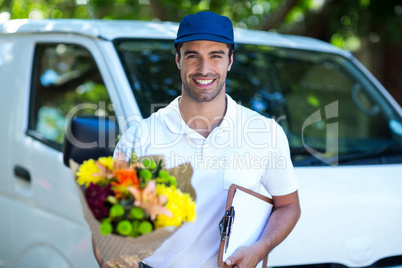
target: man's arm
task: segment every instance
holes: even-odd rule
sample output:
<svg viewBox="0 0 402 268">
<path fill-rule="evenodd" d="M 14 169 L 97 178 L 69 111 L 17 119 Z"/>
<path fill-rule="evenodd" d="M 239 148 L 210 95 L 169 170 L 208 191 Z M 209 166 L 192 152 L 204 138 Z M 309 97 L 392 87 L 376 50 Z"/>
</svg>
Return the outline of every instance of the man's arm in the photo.
<svg viewBox="0 0 402 268">
<path fill-rule="evenodd" d="M 264 230 L 260 238 L 256 243 L 249 247 L 241 247 L 231 256 L 226 261 L 225 268 L 233 267 L 235 263 L 236 267 L 247 268 L 256 266 L 268 253 L 285 239 L 293 229 L 300 217 L 301 211 L 299 203 L 298 192 L 296 191 L 290 194 L 282 196 L 273 196 L 274 209 Z"/>
</svg>

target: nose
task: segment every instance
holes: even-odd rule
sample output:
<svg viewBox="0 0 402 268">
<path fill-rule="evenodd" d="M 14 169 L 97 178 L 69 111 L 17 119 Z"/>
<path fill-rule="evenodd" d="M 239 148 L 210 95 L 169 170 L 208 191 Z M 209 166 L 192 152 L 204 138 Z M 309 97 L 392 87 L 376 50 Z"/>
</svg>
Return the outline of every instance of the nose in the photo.
<svg viewBox="0 0 402 268">
<path fill-rule="evenodd" d="M 203 75 L 208 75 L 206 74 L 210 73 L 210 62 L 206 59 L 200 59 L 198 66 L 198 72 Z"/>
</svg>

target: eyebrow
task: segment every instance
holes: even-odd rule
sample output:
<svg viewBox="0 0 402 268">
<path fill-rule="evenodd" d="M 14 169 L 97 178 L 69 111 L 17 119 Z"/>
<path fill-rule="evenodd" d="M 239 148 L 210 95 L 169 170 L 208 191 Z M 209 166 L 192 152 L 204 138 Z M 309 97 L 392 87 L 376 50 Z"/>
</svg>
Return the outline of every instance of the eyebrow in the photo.
<svg viewBox="0 0 402 268">
<path fill-rule="evenodd" d="M 220 50 L 216 51 L 212 51 L 207 54 L 211 55 L 218 54 L 224 55 L 226 54 L 223 50 Z M 196 51 L 194 51 L 188 50 L 184 52 L 184 55 L 193 54 L 199 55 L 197 54 L 200 54 Z"/>
<path fill-rule="evenodd" d="M 188 50 L 184 52 L 184 55 L 193 54 L 199 54 L 197 53 L 199 52 L 195 51 Z"/>
<path fill-rule="evenodd" d="M 223 55 L 227 54 L 222 50 L 217 50 L 219 51 L 213 51 L 209 52 L 209 55 L 215 54 L 219 54 Z"/>
</svg>

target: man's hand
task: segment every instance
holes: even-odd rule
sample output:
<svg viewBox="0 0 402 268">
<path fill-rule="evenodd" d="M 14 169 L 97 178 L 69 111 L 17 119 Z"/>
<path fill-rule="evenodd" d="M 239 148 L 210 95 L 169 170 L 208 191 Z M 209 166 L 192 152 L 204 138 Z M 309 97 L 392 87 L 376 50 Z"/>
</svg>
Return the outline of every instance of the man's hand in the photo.
<svg viewBox="0 0 402 268">
<path fill-rule="evenodd" d="M 252 247 L 241 247 L 236 250 L 234 254 L 229 257 L 225 262 L 224 268 L 240 267 L 243 268 L 254 268 L 259 263 L 259 259 Z"/>
<path fill-rule="evenodd" d="M 298 192 L 296 191 L 290 194 L 282 196 L 273 196 L 274 209 L 264 230 L 259 240 L 249 247 L 241 247 L 231 256 L 227 259 L 224 268 L 234 267 L 249 268 L 253 268 L 275 247 L 284 240 L 294 227 L 300 216 L 300 208 L 298 196 Z"/>
</svg>

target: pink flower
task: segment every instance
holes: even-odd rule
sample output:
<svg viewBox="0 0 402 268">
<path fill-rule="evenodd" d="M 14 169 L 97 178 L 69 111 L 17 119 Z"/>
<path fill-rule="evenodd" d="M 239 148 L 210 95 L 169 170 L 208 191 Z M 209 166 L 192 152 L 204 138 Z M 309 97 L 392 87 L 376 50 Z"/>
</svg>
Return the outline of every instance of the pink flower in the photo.
<svg viewBox="0 0 402 268">
<path fill-rule="evenodd" d="M 173 217 L 172 211 L 163 206 L 166 204 L 167 200 L 166 196 L 162 195 L 158 196 L 156 194 L 156 184 L 154 180 L 150 180 L 146 186 L 143 190 L 133 187 L 127 187 L 128 191 L 130 191 L 135 198 L 134 205 L 135 206 L 139 207 L 144 209 L 146 213 L 150 216 L 151 220 L 155 220 L 157 215 L 164 215 L 168 217 Z"/>
</svg>

